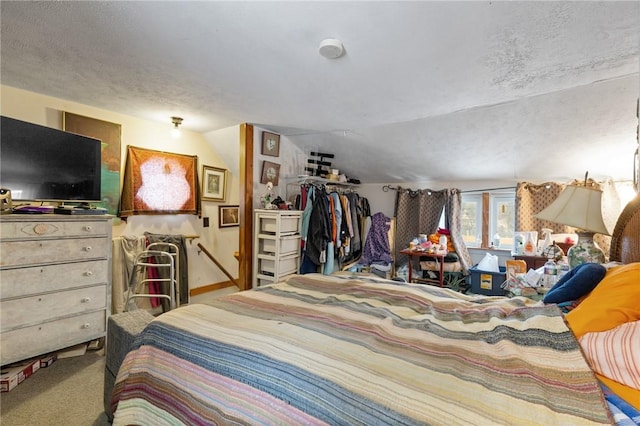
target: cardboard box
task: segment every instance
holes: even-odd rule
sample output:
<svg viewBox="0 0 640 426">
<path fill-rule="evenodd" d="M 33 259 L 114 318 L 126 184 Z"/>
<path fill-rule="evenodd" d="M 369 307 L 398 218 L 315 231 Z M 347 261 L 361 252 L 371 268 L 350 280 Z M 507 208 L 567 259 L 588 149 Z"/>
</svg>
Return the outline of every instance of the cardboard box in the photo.
<svg viewBox="0 0 640 426">
<path fill-rule="evenodd" d="M 34 373 L 40 368 L 40 359 L 36 359 L 23 364 L 12 365 L 2 368 L 0 375 L 0 392 L 6 392 L 10 391 Z"/>
<path fill-rule="evenodd" d="M 47 368 L 57 360 L 57 354 L 50 354 L 40 359 L 40 368 Z"/>
<path fill-rule="evenodd" d="M 501 286 L 506 280 L 506 268 L 501 266 L 500 267 L 500 273 L 485 271 L 477 269 L 477 265 L 469 269 L 470 275 L 471 293 L 484 295 L 503 296 L 505 295 L 505 290 Z"/>
</svg>

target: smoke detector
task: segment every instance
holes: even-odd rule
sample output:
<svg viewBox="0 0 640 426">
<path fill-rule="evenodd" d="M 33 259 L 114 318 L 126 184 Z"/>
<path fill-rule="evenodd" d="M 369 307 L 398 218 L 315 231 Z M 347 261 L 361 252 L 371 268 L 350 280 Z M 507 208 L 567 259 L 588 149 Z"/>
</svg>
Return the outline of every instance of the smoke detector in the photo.
<svg viewBox="0 0 640 426">
<path fill-rule="evenodd" d="M 344 46 L 339 40 L 330 38 L 324 40 L 320 43 L 319 50 L 320 55 L 328 59 L 336 59 L 340 57 L 344 54 Z"/>
</svg>

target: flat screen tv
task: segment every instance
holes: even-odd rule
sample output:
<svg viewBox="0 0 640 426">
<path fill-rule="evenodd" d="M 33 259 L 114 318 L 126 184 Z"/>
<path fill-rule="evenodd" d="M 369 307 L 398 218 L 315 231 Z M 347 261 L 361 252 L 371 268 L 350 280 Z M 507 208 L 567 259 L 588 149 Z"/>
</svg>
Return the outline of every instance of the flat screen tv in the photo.
<svg viewBox="0 0 640 426">
<path fill-rule="evenodd" d="M 73 202 L 88 203 L 101 201 L 101 140 L 87 137 L 3 116 L 0 125 L 0 187 L 9 189 L 13 200 Z"/>
</svg>

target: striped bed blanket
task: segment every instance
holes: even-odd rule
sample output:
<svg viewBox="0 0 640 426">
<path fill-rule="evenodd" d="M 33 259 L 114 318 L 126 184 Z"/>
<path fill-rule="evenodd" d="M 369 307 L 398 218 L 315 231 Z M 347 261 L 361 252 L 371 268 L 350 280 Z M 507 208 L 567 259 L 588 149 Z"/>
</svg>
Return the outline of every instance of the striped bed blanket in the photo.
<svg viewBox="0 0 640 426">
<path fill-rule="evenodd" d="M 285 282 L 226 296 L 209 303 L 185 306 L 163 314 L 151 322 L 137 340 L 118 373 L 112 399 L 115 425 L 185 424 L 190 425 L 234 424 L 261 425 L 486 425 L 552 424 L 561 425 L 612 424 L 611 417 L 597 380 L 584 359 L 576 341 L 556 306 L 543 306 L 524 298 L 473 297 L 437 287 L 349 277 L 310 274 L 292 277 Z"/>
</svg>

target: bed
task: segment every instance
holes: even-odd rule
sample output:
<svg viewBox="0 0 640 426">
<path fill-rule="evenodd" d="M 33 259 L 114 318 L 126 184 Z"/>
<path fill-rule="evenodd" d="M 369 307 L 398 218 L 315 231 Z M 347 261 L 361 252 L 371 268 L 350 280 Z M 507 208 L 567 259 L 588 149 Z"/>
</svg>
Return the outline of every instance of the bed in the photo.
<svg viewBox="0 0 640 426">
<path fill-rule="evenodd" d="M 118 372 L 111 401 L 115 424 L 283 424 L 380 425 L 445 424 L 450 425 L 517 424 L 632 424 L 634 386 L 617 387 L 618 382 L 607 380 L 607 371 L 594 370 L 581 341 L 594 343 L 606 330 L 591 331 L 582 303 L 566 317 L 555 305 L 546 305 L 521 297 L 509 298 L 466 295 L 437 287 L 372 278 L 310 274 L 290 277 L 287 281 L 219 298 L 211 303 L 184 306 L 157 317 L 140 333 Z M 603 286 L 608 295 L 616 293 L 619 280 L 625 280 L 625 310 L 621 317 L 599 308 L 598 314 L 612 317 L 623 325 L 636 323 L 640 316 L 640 303 L 628 303 L 632 280 L 640 289 L 640 262 L 619 267 L 613 289 Z M 588 297 L 582 302 L 597 306 Z"/>
</svg>

